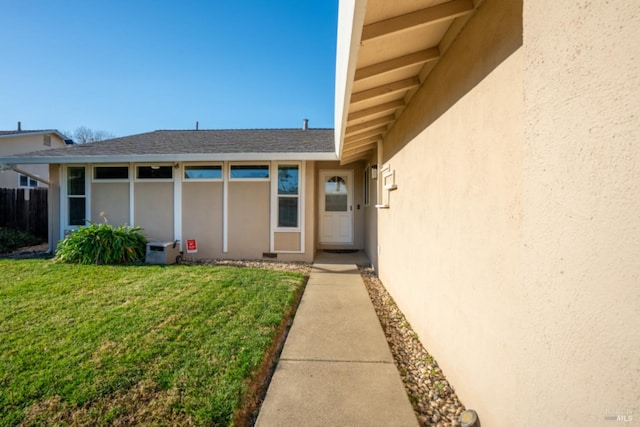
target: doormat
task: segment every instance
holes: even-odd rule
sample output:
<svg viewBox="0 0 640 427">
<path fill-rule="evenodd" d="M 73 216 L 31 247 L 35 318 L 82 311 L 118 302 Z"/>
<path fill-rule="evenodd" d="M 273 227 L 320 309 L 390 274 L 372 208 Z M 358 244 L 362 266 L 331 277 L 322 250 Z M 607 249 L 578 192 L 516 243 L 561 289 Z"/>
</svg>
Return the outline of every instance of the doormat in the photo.
<svg viewBox="0 0 640 427">
<path fill-rule="evenodd" d="M 354 249 L 324 249 L 323 252 L 335 254 L 342 254 L 355 253 L 359 251 L 360 250 Z"/>
</svg>

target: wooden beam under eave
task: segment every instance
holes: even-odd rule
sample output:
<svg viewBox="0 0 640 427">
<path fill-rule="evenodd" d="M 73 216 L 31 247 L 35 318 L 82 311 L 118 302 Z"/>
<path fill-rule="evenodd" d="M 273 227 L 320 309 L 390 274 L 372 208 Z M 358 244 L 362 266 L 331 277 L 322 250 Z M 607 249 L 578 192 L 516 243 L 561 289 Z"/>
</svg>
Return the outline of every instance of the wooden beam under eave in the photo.
<svg viewBox="0 0 640 427">
<path fill-rule="evenodd" d="M 370 155 L 371 150 L 367 150 L 365 151 L 360 152 L 347 156 L 343 156 L 340 160 L 341 164 L 345 164 L 360 160 L 366 160 Z"/>
<path fill-rule="evenodd" d="M 375 143 L 382 138 L 382 133 L 378 133 L 377 135 L 371 136 L 368 137 L 360 140 L 347 143 L 344 144 L 345 149 L 347 150 L 351 149 L 356 148 L 370 144 Z"/>
<path fill-rule="evenodd" d="M 363 140 L 363 139 L 377 135 L 381 135 L 386 133 L 387 129 L 386 125 L 370 130 L 365 132 L 350 136 L 346 134 L 344 141 L 346 143 L 351 143 L 357 141 Z"/>
<path fill-rule="evenodd" d="M 375 148 L 376 146 L 376 142 L 372 143 L 371 143 L 357 147 L 346 147 L 343 151 L 343 156 L 347 156 L 365 151 L 371 150 Z"/>
<path fill-rule="evenodd" d="M 345 131 L 345 135 L 352 135 L 356 133 L 364 131 L 376 127 L 380 127 L 381 125 L 385 125 L 394 121 L 396 115 L 392 114 L 386 116 L 375 119 L 359 124 L 347 127 Z"/>
<path fill-rule="evenodd" d="M 360 81 L 365 79 L 382 75 L 394 71 L 436 60 L 441 56 L 438 48 L 434 47 L 396 58 L 368 66 L 360 69 L 355 72 L 354 81 Z"/>
<path fill-rule="evenodd" d="M 411 29 L 417 27 L 438 23 L 447 20 L 453 19 L 471 12 L 474 10 L 474 5 L 472 0 L 453 0 L 451 1 L 388 19 L 363 26 L 361 41 L 362 43 L 391 34 Z"/>
<path fill-rule="evenodd" d="M 349 114 L 347 119 L 347 123 L 366 118 L 366 117 L 395 110 L 401 108 L 405 106 L 404 99 L 400 99 L 392 101 L 372 107 L 358 111 Z"/>
<path fill-rule="evenodd" d="M 355 93 L 351 94 L 351 104 L 357 103 L 378 97 L 404 91 L 411 89 L 411 88 L 419 86 L 420 83 L 417 77 L 409 78 L 394 82 Z"/>
</svg>

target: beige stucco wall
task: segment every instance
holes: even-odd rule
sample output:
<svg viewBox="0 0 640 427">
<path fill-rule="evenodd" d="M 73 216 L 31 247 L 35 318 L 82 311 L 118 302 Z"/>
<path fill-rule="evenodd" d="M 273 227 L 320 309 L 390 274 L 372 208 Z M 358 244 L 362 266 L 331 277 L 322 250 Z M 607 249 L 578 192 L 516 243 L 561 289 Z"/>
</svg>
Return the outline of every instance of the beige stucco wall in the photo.
<svg viewBox="0 0 640 427">
<path fill-rule="evenodd" d="M 623 0 L 603 2 L 561 2 L 539 0 L 524 2 L 525 127 L 523 183 L 524 209 L 523 236 L 522 329 L 517 341 L 522 357 L 516 361 L 519 374 L 518 412 L 525 425 L 587 425 L 591 426 L 640 425 L 640 145 L 638 137 L 640 129 L 640 46 L 640 2 Z M 634 410 L 632 423 L 604 421 L 606 410 Z"/>
<path fill-rule="evenodd" d="M 223 238 L 223 186 L 222 182 L 182 182 L 182 233 L 184 243 L 188 239 L 196 239 L 198 244 L 197 253 L 188 255 L 184 246 L 185 256 L 189 258 L 206 259 L 223 258 L 222 250 Z"/>
<path fill-rule="evenodd" d="M 60 179 L 61 169 L 60 165 L 54 164 L 49 166 L 49 170 L 48 175 L 51 183 L 48 192 L 48 231 L 49 235 L 48 244 L 50 251 L 55 251 L 58 243 L 62 238 L 60 234 Z"/>
<path fill-rule="evenodd" d="M 521 425 L 516 412 L 518 364 L 522 354 L 517 342 L 520 332 L 521 295 L 523 114 L 523 53 L 521 49 L 521 6 L 514 0 L 487 0 L 442 59 L 427 81 L 416 94 L 383 143 L 384 160 L 394 171 L 398 189 L 389 193 L 390 209 L 378 209 L 379 275 L 428 350 L 437 360 L 464 404 L 477 410 L 485 426 L 508 426 Z"/>
<path fill-rule="evenodd" d="M 300 251 L 301 233 L 299 232 L 274 232 L 274 247 L 275 251 Z"/>
<path fill-rule="evenodd" d="M 621 0 L 562 4 L 548 0 L 520 3 L 510 0 L 485 0 L 390 132 L 384 144 L 384 158 L 396 172 L 397 190 L 390 194 L 390 209 L 378 210 L 379 275 L 430 352 L 434 355 L 465 405 L 478 411 L 483 426 L 512 426 L 612 425 L 603 417 L 625 412 L 637 425 L 640 416 L 640 286 L 640 145 L 638 139 L 640 100 L 640 76 L 637 59 L 640 55 L 640 3 Z"/>
<path fill-rule="evenodd" d="M 174 213 L 173 204 L 173 182 L 136 182 L 134 188 L 134 213 L 135 225 L 143 228 L 143 232 L 149 241 L 174 241 L 174 228 L 173 217 Z"/>
<path fill-rule="evenodd" d="M 130 194 L 128 182 L 122 183 L 94 183 L 91 184 L 91 220 L 96 223 L 102 223 L 106 221 L 110 224 L 116 226 L 130 223 L 130 209 L 129 202 Z"/>
<path fill-rule="evenodd" d="M 228 252 L 224 257 L 240 259 L 261 259 L 264 252 L 270 252 L 270 214 L 270 182 L 249 182 L 231 181 L 228 185 L 229 190 L 228 201 Z"/>
</svg>

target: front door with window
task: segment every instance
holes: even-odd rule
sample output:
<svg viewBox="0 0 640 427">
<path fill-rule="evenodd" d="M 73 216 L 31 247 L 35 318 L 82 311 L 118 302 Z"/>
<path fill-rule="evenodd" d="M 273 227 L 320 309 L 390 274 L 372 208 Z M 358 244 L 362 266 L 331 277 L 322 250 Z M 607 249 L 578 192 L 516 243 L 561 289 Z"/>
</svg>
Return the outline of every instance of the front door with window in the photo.
<svg viewBox="0 0 640 427">
<path fill-rule="evenodd" d="M 319 192 L 320 198 L 319 204 L 320 210 L 320 243 L 325 244 L 353 244 L 353 205 L 352 201 L 353 189 L 353 170 L 325 170 L 320 172 L 320 183 L 321 187 Z"/>
</svg>

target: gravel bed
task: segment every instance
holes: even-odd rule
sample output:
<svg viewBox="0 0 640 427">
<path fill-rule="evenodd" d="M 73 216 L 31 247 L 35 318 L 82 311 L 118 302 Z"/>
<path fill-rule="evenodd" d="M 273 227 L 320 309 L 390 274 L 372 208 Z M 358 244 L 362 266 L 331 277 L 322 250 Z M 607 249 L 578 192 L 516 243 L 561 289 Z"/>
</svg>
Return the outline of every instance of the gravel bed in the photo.
<svg viewBox="0 0 640 427">
<path fill-rule="evenodd" d="M 380 281 L 373 270 L 368 266 L 359 266 L 360 271 L 374 307 L 384 331 L 397 367 L 401 375 L 407 393 L 421 426 L 460 426 L 459 417 L 465 408 L 456 395 L 453 387 L 449 384 L 434 358 L 424 349 L 417 336 Z"/>
<path fill-rule="evenodd" d="M 264 260 L 239 260 L 217 259 L 205 259 L 193 261 L 187 259 L 183 259 L 182 263 L 206 264 L 223 266 L 244 267 L 273 270 L 297 272 L 307 276 L 310 274 L 312 265 L 311 263 L 301 262 L 288 262 Z"/>
</svg>

